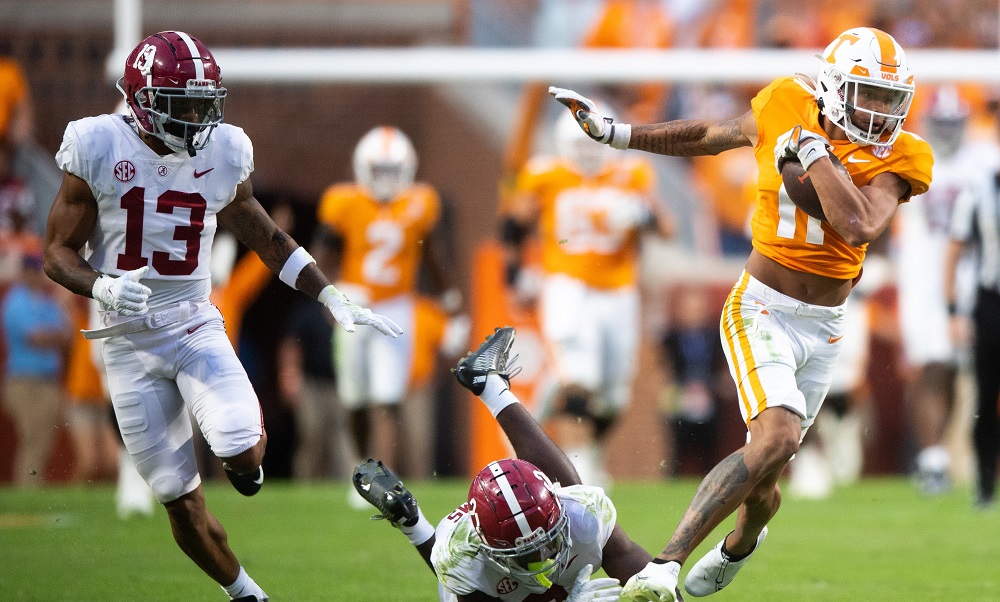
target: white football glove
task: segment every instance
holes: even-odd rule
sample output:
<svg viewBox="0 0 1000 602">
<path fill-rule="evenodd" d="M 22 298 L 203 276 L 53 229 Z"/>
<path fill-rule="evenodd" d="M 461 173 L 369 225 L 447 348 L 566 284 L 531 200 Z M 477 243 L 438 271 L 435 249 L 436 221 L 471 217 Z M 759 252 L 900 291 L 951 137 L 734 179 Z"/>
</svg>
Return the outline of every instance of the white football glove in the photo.
<svg viewBox="0 0 1000 602">
<path fill-rule="evenodd" d="M 650 562 L 638 573 L 630 578 L 622 590 L 621 599 L 631 602 L 674 602 L 679 597 L 677 588 L 680 566 L 677 562 L 669 562 L 664 564 Z"/>
<path fill-rule="evenodd" d="M 631 132 L 630 124 L 616 123 L 612 118 L 602 116 L 598 111 L 595 103 L 572 90 L 564 89 L 552 86 L 548 90 L 549 94 L 569 109 L 580 126 L 591 138 L 599 142 L 621 150 L 628 148 Z"/>
<path fill-rule="evenodd" d="M 828 140 L 821 135 L 803 129 L 801 125 L 797 125 L 787 132 L 778 137 L 774 149 L 775 165 L 779 174 L 784 163 L 788 160 L 795 158 L 802 164 L 803 168 L 807 170 L 812 163 L 821 158 L 829 156 L 828 148 L 830 144 Z"/>
<path fill-rule="evenodd" d="M 328 285 L 320 293 L 318 300 L 331 311 L 335 320 L 348 332 L 356 331 L 355 325 L 359 324 L 371 326 L 384 335 L 395 338 L 404 332 L 397 324 L 387 317 L 373 313 L 370 309 L 364 308 L 351 301 L 332 285 Z"/>
<path fill-rule="evenodd" d="M 126 272 L 118 277 L 101 274 L 94 283 L 92 290 L 92 297 L 99 302 L 102 308 L 107 311 L 115 311 L 124 316 L 136 316 L 146 313 L 148 309 L 147 301 L 152 290 L 138 281 L 149 271 L 148 265 L 140 268 Z"/>
<path fill-rule="evenodd" d="M 566 600 L 566 602 L 618 602 L 622 589 L 617 579 L 607 577 L 590 580 L 593 569 L 592 564 L 586 564 L 579 572 Z"/>
</svg>

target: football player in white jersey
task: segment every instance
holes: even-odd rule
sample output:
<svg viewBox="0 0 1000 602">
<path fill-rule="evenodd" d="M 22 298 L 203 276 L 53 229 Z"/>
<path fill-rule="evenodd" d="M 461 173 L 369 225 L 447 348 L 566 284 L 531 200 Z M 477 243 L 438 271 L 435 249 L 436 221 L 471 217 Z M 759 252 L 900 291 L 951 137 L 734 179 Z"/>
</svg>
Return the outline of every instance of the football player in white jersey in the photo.
<svg viewBox="0 0 1000 602">
<path fill-rule="evenodd" d="M 925 136 L 935 154 L 934 183 L 911 211 L 900 212 L 895 236 L 900 328 L 905 358 L 909 368 L 908 397 L 916 439 L 920 449 L 916 458 L 917 482 L 924 493 L 931 495 L 948 491 L 950 484 L 950 455 L 944 443 L 948 422 L 954 406 L 958 351 L 951 335 L 949 321 L 955 311 L 945 300 L 944 264 L 949 244 L 953 211 L 963 196 L 973 194 L 973 186 L 987 173 L 997 168 L 999 157 L 995 143 L 965 141 L 965 133 L 970 109 L 954 86 L 942 86 L 936 91 L 925 118 Z"/>
<path fill-rule="evenodd" d="M 475 351 L 459 362 L 455 372 L 460 383 L 480 397 L 504 430 L 519 458 L 493 461 L 473 479 L 467 502 L 443 518 L 435 529 L 422 514 L 415 500 L 395 475 L 378 461 L 370 460 L 356 469 L 353 483 L 360 494 L 382 512 L 377 518 L 386 518 L 406 535 L 438 577 L 440 598 L 443 602 L 496 600 L 511 601 L 617 602 L 621 589 L 619 583 L 634 575 L 650 561 L 651 555 L 631 540 L 616 522 L 616 508 L 601 488 L 583 485 L 572 464 L 509 390 L 509 378 L 519 372 L 507 358 L 515 336 L 513 327 L 498 329 Z M 590 575 L 602 567 L 610 577 L 590 580 Z"/>
<path fill-rule="evenodd" d="M 370 325 L 389 337 L 401 332 L 396 324 L 351 302 L 328 282 L 309 255 L 273 223 L 254 197 L 249 177 L 253 169 L 252 144 L 241 128 L 222 124 L 225 95 L 218 64 L 203 43 L 183 32 L 167 31 L 147 37 L 129 54 L 119 86 L 131 115 L 102 115 L 69 123 L 56 159 L 65 174 L 48 219 L 44 253 L 46 274 L 70 291 L 98 300 L 102 307 L 102 328 L 84 332 L 87 338 L 105 338 L 104 355 L 111 398 L 125 445 L 158 501 L 165 505 L 177 545 L 235 601 L 266 601 L 267 595 L 245 572 L 227 543 L 226 531 L 206 507 L 196 462 L 189 411 L 238 492 L 253 496 L 264 482 L 261 464 L 267 440 L 257 397 L 228 339 L 220 312 L 209 302 L 211 246 L 218 225 L 224 226 L 259 256 L 283 282 L 322 302 L 344 328 L 352 332 L 357 324 Z"/>
</svg>

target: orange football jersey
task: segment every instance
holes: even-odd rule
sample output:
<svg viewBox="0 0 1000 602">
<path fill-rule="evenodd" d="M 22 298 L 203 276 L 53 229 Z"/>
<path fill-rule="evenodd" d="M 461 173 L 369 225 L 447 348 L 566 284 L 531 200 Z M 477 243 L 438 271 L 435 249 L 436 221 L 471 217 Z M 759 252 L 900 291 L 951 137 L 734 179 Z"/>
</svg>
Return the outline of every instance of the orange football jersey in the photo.
<svg viewBox="0 0 1000 602">
<path fill-rule="evenodd" d="M 415 184 L 391 201 L 383 203 L 374 199 L 361 187 L 355 184 L 337 184 L 327 189 L 321 198 L 317 215 L 319 222 L 329 227 L 341 237 L 344 244 L 342 253 L 340 278 L 343 282 L 366 287 L 369 295 L 367 302 L 371 303 L 415 291 L 418 269 L 422 254 L 421 242 L 437 223 L 440 213 L 440 200 L 433 188 L 424 184 Z"/>
<path fill-rule="evenodd" d="M 517 202 L 533 203 L 537 215 L 542 267 L 545 272 L 565 274 L 598 288 L 615 288 L 635 283 L 637 276 L 638 231 L 635 224 L 622 216 L 639 210 L 651 202 L 656 177 L 649 163 L 635 157 L 609 163 L 600 173 L 592 177 L 581 175 L 565 159 L 537 158 L 528 163 L 518 177 L 515 196 Z"/>
<path fill-rule="evenodd" d="M 827 223 L 808 216 L 794 205 L 782 187 L 782 179 L 775 166 L 774 147 L 779 137 L 801 123 L 803 130 L 821 133 L 819 108 L 812 93 L 804 83 L 794 78 L 779 78 L 759 92 L 751 102 L 758 129 L 758 140 L 754 150 L 758 168 L 758 189 L 752 221 L 753 246 L 760 253 L 791 269 L 839 279 L 852 279 L 859 274 L 867 246 L 853 247 Z M 926 192 L 930 183 L 933 160 L 930 146 L 916 135 L 903 131 L 890 148 L 862 146 L 846 140 L 831 141 L 833 152 L 846 166 L 856 186 L 864 186 L 878 174 L 890 172 L 902 177 L 910 186 L 909 197 Z"/>
</svg>

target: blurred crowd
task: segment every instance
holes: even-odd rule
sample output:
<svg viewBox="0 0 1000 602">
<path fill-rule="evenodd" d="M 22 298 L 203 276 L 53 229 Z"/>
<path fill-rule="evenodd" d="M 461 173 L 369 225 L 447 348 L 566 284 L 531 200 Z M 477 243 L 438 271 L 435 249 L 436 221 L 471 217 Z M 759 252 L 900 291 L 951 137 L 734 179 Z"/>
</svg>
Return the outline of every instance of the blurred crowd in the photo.
<svg viewBox="0 0 1000 602">
<path fill-rule="evenodd" d="M 716 319 L 738 263 L 750 250 L 749 219 L 755 195 L 755 163 L 750 149 L 695 159 L 595 157 L 559 133 L 544 85 L 525 84 L 504 148 L 501 180 L 487 187 L 497 191 L 497 232 L 479 232 L 479 243 L 494 241 L 499 259 L 491 293 L 504 298 L 500 316 L 537 335 L 538 350 L 521 350 L 539 415 L 548 418 L 586 481 L 608 485 L 607 438 L 637 395 L 653 396 L 662 431 L 664 475 L 700 475 L 742 442 L 733 386 L 722 354 Z M 414 247 L 398 266 L 352 256 L 352 185 L 374 191 L 378 185 L 362 140 L 355 142 L 353 179 L 312 200 L 260 193 L 276 223 L 309 245 L 330 280 L 355 284 L 352 297 L 397 320 L 412 335 L 396 350 L 355 334 L 341 337 L 319 307 L 278 286 L 265 266 L 223 233 L 217 241 L 213 298 L 262 401 L 269 432 L 269 473 L 301 479 L 344 479 L 365 456 L 381 457 L 408 479 L 460 471 L 462 463 L 446 450 L 467 445 L 451 409 L 456 392 L 447 370 L 473 337 L 485 334 L 476 316 L 494 300 L 476 275 L 462 280 L 450 258 L 479 251 L 460 247 L 454 224 L 455 201 L 422 181 L 417 154 L 435 152 L 415 134 L 393 129 L 403 149 L 398 168 L 411 172 L 389 196 L 406 193 L 426 205 L 420 215 L 393 216 L 409 227 L 397 242 Z M 973 432 L 973 420 L 998 407 L 975 377 L 991 371 L 975 332 L 991 323 L 982 316 L 984 255 L 983 237 L 969 221 L 974 199 L 991 196 L 1000 168 L 999 91 L 980 86 L 923 86 L 919 82 L 908 128 L 931 141 L 938 163 L 931 192 L 903 206 L 889 236 L 872 248 L 862 283 L 852 295 L 857 346 L 843 353 L 841 379 L 792 473 L 793 493 L 814 498 L 879 467 L 865 452 L 891 438 L 902 446 L 902 466 L 928 495 L 947 491 L 954 482 L 979 481 L 978 501 L 992 504 L 996 457 L 996 419 Z M 41 238 L 52 191 L 35 185 L 32 163 L 15 159 L 36 145 L 30 80 L 14 59 L 0 57 L 0 285 L 2 289 L 3 411 L 17 451 L 0 476 L 22 487 L 55 480 L 82 483 L 117 479 L 121 454 L 107 392 L 101 384 L 99 353 L 77 333 L 90 321 L 92 307 L 48 281 L 41 269 Z M 468 44 L 627 48 L 821 48 L 843 30 L 862 23 L 891 33 L 904 48 L 997 48 L 997 3 L 983 1 L 681 0 L 470 0 Z M 603 216 L 594 249 L 611 246 L 622 255 L 614 277 L 606 264 L 581 268 L 586 276 L 622 289 L 611 330 L 604 352 L 627 362 L 594 368 L 601 382 L 575 378 L 553 349 L 569 344 L 554 326 L 560 306 L 575 303 L 564 284 L 546 290 L 544 280 L 565 271 L 556 256 L 569 237 L 547 230 L 546 195 L 580 184 L 556 169 L 578 170 L 582 180 L 608 169 L 606 186 L 633 204 L 616 201 L 611 210 L 588 197 L 585 210 Z M 624 122 L 725 116 L 748 104 L 758 87 L 653 84 L 583 89 Z M 907 416 L 894 440 L 877 427 L 886 370 L 900 379 Z M 945 332 L 928 349 L 907 332 L 938 310 Z M 663 259 L 686 258 L 694 267 L 679 277 L 662 274 Z M 124 514 L 152 507 L 141 492 L 118 505 Z M 385 270 L 413 271 L 411 281 L 390 291 Z M 940 293 L 942 308 L 909 307 L 914 297 Z M 377 305 L 401 291 L 413 296 L 406 306 Z M 877 345 L 899 365 L 868 361 Z M 632 340 L 616 343 L 625 322 L 634 325 Z M 972 467 L 990 460 L 994 468 L 977 473 Z M 385 244 L 391 246 L 397 231 L 387 227 Z M 220 474 L 219 467 L 207 465 L 201 474 Z M 556 374 L 549 382 L 531 374 Z M 543 163 L 554 158 L 571 168 Z M 962 177 L 942 177 L 952 168 Z"/>
</svg>

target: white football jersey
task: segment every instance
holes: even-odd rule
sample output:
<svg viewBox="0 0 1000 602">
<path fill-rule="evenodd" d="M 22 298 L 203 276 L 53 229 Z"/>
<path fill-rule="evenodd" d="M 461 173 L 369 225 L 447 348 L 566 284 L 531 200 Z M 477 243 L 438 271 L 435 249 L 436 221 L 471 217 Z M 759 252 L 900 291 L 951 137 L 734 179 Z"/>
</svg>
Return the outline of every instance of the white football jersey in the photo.
<svg viewBox="0 0 1000 602">
<path fill-rule="evenodd" d="M 914 365 L 922 365 L 933 362 L 954 362 L 955 358 L 951 339 L 944 288 L 944 264 L 951 238 L 952 224 L 956 207 L 967 202 L 986 175 L 994 173 L 1000 159 L 997 146 L 991 143 L 965 143 L 951 156 L 937 158 L 934 165 L 934 177 L 928 191 L 897 211 L 895 236 L 899 317 L 904 351 L 908 362 Z M 969 265 L 963 262 L 959 267 L 958 286 L 960 302 L 971 292 Z"/>
<path fill-rule="evenodd" d="M 128 117 L 121 115 L 102 115 L 68 123 L 56 160 L 60 168 L 85 180 L 89 185 L 98 205 L 98 219 L 83 255 L 95 270 L 114 276 L 146 265 L 150 268 L 142 282 L 153 290 L 148 305 L 155 307 L 174 301 L 207 299 L 210 291 L 210 254 L 217 226 L 215 215 L 234 199 L 237 185 L 248 178 L 253 169 L 252 143 L 240 127 L 223 124 L 214 129 L 210 143 L 193 158 L 184 152 L 161 156 L 148 147 L 133 128 Z"/>
<path fill-rule="evenodd" d="M 600 488 L 581 485 L 558 488 L 557 494 L 569 519 L 570 549 L 564 566 L 558 568 L 547 577 L 554 584 L 548 588 L 534 581 L 519 580 L 504 573 L 480 553 L 481 541 L 474 528 L 466 503 L 441 520 L 436 530 L 436 540 L 432 551 L 431 560 L 439 580 L 447 592 L 460 595 L 479 591 L 508 602 L 548 602 L 565 600 L 580 570 L 589 563 L 596 570 L 601 566 L 604 548 L 616 523 L 616 510 L 612 502 Z"/>
</svg>

